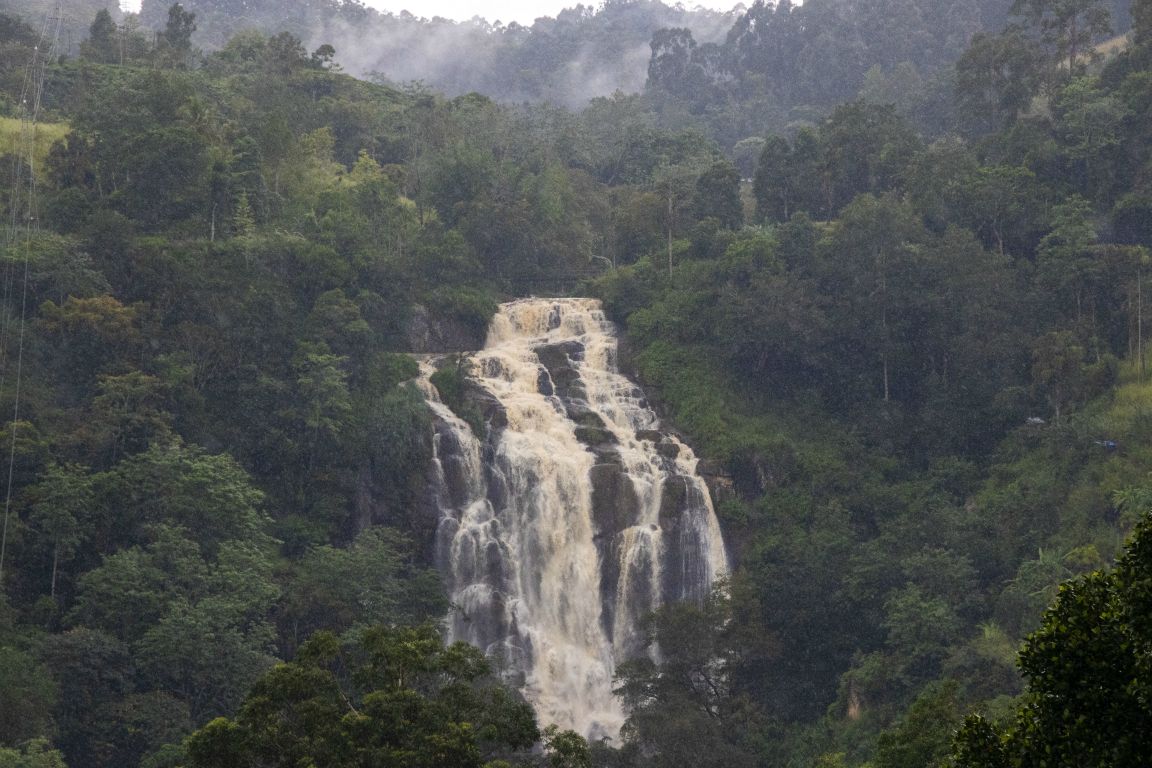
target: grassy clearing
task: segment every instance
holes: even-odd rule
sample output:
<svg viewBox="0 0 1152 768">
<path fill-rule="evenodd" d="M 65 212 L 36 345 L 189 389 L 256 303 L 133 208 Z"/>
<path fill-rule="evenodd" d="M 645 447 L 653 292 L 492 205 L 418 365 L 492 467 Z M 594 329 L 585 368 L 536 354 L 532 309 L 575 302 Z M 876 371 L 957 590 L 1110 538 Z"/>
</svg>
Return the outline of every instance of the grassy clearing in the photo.
<svg viewBox="0 0 1152 768">
<path fill-rule="evenodd" d="M 70 126 L 65 123 L 40 123 L 35 126 L 34 143 L 34 156 L 37 169 L 42 168 L 52 144 L 61 139 L 69 132 Z M 0 155 L 14 154 L 21 151 L 21 121 L 14 118 L 0 117 Z"/>
<path fill-rule="evenodd" d="M 1095 46 L 1095 51 L 1106 58 L 1117 54 L 1126 49 L 1130 44 L 1131 33 L 1126 33 L 1109 39 Z"/>
</svg>

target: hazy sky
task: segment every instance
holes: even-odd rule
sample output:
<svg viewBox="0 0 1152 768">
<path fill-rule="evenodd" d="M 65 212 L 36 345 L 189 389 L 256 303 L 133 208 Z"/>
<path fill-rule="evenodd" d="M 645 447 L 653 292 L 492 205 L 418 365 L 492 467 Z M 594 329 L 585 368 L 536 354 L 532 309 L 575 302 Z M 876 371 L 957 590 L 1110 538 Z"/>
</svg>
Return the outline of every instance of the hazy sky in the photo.
<svg viewBox="0 0 1152 768">
<path fill-rule="evenodd" d="M 478 15 L 490 21 L 498 20 L 506 24 L 515 21 L 528 25 L 536 18 L 542 16 L 554 16 L 564 8 L 578 4 L 578 0 L 480 0 L 388 0 L 366 0 L 366 4 L 377 9 L 397 13 L 406 9 L 415 16 L 429 18 L 436 16 L 459 20 L 466 20 Z M 585 4 L 594 4 L 585 0 Z"/>
<path fill-rule="evenodd" d="M 438 16 L 458 20 L 466 20 L 479 16 L 493 22 L 498 20 L 506 24 L 514 21 L 527 25 L 540 16 L 554 16 L 561 10 L 581 3 L 595 7 L 600 4 L 598 0 L 365 0 L 366 4 L 377 9 L 397 13 L 406 9 L 415 16 L 427 18 Z M 730 8 L 739 0 L 714 0 L 710 2 L 706 0 L 700 2 L 686 2 L 685 6 L 692 7 L 697 5 L 725 10 Z M 664 0 L 671 6 L 675 0 Z"/>
<path fill-rule="evenodd" d="M 596 0 L 365 0 L 367 5 L 382 11 L 400 12 L 405 9 L 417 17 L 430 18 L 437 16 L 463 21 L 479 16 L 493 22 L 498 20 L 506 24 L 515 21 L 528 26 L 539 16 L 554 16 L 561 10 L 581 3 L 595 7 L 600 3 Z M 705 1 L 685 4 L 689 7 L 703 6 L 728 11 L 738 0 L 731 0 L 727 4 L 722 0 Z M 126 11 L 139 11 L 141 0 L 120 0 L 120 7 Z M 665 0 L 671 5 L 675 0 Z"/>
</svg>

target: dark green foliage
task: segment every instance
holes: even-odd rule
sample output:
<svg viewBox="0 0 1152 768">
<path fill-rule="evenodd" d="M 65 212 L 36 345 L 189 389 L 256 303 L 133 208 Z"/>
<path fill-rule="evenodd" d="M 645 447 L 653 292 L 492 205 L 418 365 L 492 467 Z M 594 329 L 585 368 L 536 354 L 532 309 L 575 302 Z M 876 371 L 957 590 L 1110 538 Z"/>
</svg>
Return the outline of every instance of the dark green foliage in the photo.
<svg viewBox="0 0 1152 768">
<path fill-rule="evenodd" d="M 1029 107 L 1033 98 L 1040 91 L 1041 81 L 1040 54 L 1035 44 L 1020 29 L 1012 27 L 998 35 L 978 34 L 957 62 L 956 69 L 957 74 L 956 87 L 964 122 L 970 130 L 991 131 L 1010 125 Z"/>
<path fill-rule="evenodd" d="M 20 423 L 0 430 L 0 445 L 15 437 L 11 517 L 0 615 L 2 760 L 54 765 L 56 746 L 73 766 L 179 765 L 188 732 L 201 764 L 388 761 L 411 765 L 503 759 L 562 765 L 934 765 L 961 713 L 979 706 L 994 723 L 965 730 L 964 750 L 995 751 L 1021 680 L 1012 653 L 1066 580 L 1110 560 L 1133 516 L 1108 493 L 1143 481 L 1152 460 L 1143 354 L 1152 124 L 1144 2 L 1135 4 L 1136 46 L 1098 70 L 1079 59 L 1096 7 L 1035 5 L 1032 26 L 998 33 L 1005 8 L 899 2 L 860 5 L 813 1 L 749 7 L 722 44 L 656 3 L 610 3 L 533 26 L 487 28 L 483 44 L 512 54 L 458 68 L 457 83 L 515 66 L 516 102 L 561 89 L 561 70 L 591 34 L 607 62 L 652 39 L 648 19 L 664 18 L 645 95 L 600 97 L 580 113 L 372 85 L 337 73 L 342 44 L 307 51 L 309 18 L 381 20 L 372 10 L 320 4 L 278 17 L 274 37 L 247 31 L 201 56 L 237 26 L 234 6 L 146 4 L 160 41 L 86 10 L 83 61 L 52 62 L 45 93 L 60 142 L 43 154 L 41 231 L 4 246 L 5 274 L 28 275 Z M 548 730 L 542 755 L 517 752 L 536 736 L 529 712 L 483 674 L 476 655 L 404 626 L 443 614 L 443 592 L 429 565 L 436 522 L 421 505 L 433 443 L 411 353 L 478 347 L 498 300 L 576 290 L 588 282 L 628 333 L 620 358 L 703 458 L 736 564 L 726 597 L 664 610 L 650 625 L 663 664 L 637 660 L 619 670 L 632 717 L 620 750 Z M 1140 681 L 1141 667 L 1096 664 L 1086 646 L 1070 672 L 1057 655 L 1111 613 L 1119 577 L 1098 576 L 1071 587 L 1026 657 L 1033 684 L 1063 686 L 1080 671 Z M 0 16 L 0 110 L 13 106 L 35 32 Z M 1145 695 L 1136 690 L 1105 702 L 1077 690 L 1065 736 L 1103 711 L 1120 746 Z M 0 337 L 0 403 L 10 410 L 22 280 L 8 280 Z M 467 402 L 465 369 L 450 359 L 433 382 L 458 414 Z M 1065 716 L 1025 693 L 1036 718 Z M 246 4 L 257 23 L 280 5 Z M 418 671 L 395 686 L 396 664 Z"/>
<path fill-rule="evenodd" d="M 117 41 L 117 29 L 107 9 L 101 9 L 97 13 L 89 30 L 88 40 L 81 47 L 82 54 L 85 58 L 102 63 L 112 63 L 118 60 L 119 56 Z"/>
<path fill-rule="evenodd" d="M 187 52 L 191 45 L 191 36 L 196 29 L 195 18 L 196 14 L 188 11 L 178 2 L 169 7 L 167 24 L 162 34 L 162 39 L 172 50 L 181 54 Z"/>
<path fill-rule="evenodd" d="M 133 690 L 133 665 L 128 645 L 105 632 L 87 628 L 78 628 L 52 635 L 46 641 L 40 655 L 54 671 L 60 685 L 60 699 L 54 714 L 60 733 L 57 743 L 65 754 L 75 756 L 102 754 L 116 749 L 117 711 L 123 698 Z"/>
<path fill-rule="evenodd" d="M 217 767 L 246 765 L 294 766 L 306 763 L 356 766 L 389 765 L 416 768 L 448 765 L 477 768 L 493 756 L 531 746 L 539 736 L 531 709 L 488 678 L 487 664 L 478 650 L 459 643 L 445 647 L 438 631 L 428 625 L 411 629 L 370 628 L 362 630 L 353 641 L 342 645 L 332 633 L 318 633 L 300 648 L 294 661 L 277 666 L 257 682 L 233 721 L 218 717 L 187 740 L 187 750 L 191 766 Z"/>
<path fill-rule="evenodd" d="M 755 764 L 750 745 L 743 742 L 756 724 L 754 706 L 734 688 L 734 676 L 741 659 L 730 622 L 731 610 L 729 600 L 718 591 L 698 606 L 685 604 L 664 608 L 652 618 L 649 641 L 660 646 L 661 662 L 658 666 L 645 656 L 622 665 L 617 672 L 617 691 L 630 712 L 624 736 L 648 755 L 652 766 L 750 766 Z"/>
<path fill-rule="evenodd" d="M 124 541 L 138 541 L 144 532 L 157 525 L 175 525 L 194 532 L 201 549 L 213 555 L 224 542 L 235 539 L 256 547 L 261 544 L 266 517 L 259 511 L 264 495 L 251 485 L 249 477 L 228 455 L 207 455 L 202 449 L 175 445 L 155 446 L 122 462 L 106 477 L 106 492 L 115 502 L 117 520 L 114 533 Z"/>
<path fill-rule="evenodd" d="M 859 193 L 879 193 L 894 189 L 901 182 L 908 164 L 920 147 L 916 135 L 891 107 L 855 102 L 835 109 L 819 131 L 824 151 L 823 178 L 826 212 L 831 216 Z"/>
<path fill-rule="evenodd" d="M 1016 0 L 1012 7 L 1013 14 L 1019 16 L 1030 25 L 1048 50 L 1048 55 L 1060 66 L 1064 66 L 1069 71 L 1074 72 L 1082 66 L 1081 56 L 1091 57 L 1097 55 L 1091 49 L 1092 42 L 1100 36 L 1111 32 L 1108 8 L 1099 0 Z"/>
<path fill-rule="evenodd" d="M 738 229 L 743 222 L 743 212 L 739 192 L 740 179 L 736 168 L 726 161 L 714 164 L 697 178 L 693 206 L 696 219 L 714 219 L 726 229 Z"/>
<path fill-rule="evenodd" d="M 759 215 L 769 222 L 784 222 L 800 211 L 815 213 L 821 210 L 822 203 L 819 178 L 820 149 L 818 136 L 815 131 L 805 128 L 799 131 L 791 142 L 781 136 L 772 136 L 768 138 L 758 160 L 753 185 Z"/>
<path fill-rule="evenodd" d="M 878 739 L 874 765 L 878 768 L 931 768 L 946 766 L 953 735 L 959 722 L 958 687 L 953 680 L 927 687 L 912 704 L 903 718 L 894 728 L 881 734 Z"/>
<path fill-rule="evenodd" d="M 561 731 L 558 726 L 552 725 L 543 729 L 541 735 L 543 745 L 547 755 L 547 765 L 551 768 L 591 768 L 599 763 L 595 761 L 593 750 L 585 739 L 574 731 L 568 730 Z"/>
<path fill-rule="evenodd" d="M 1152 718 L 1148 703 L 1149 681 L 1149 577 L 1152 572 L 1152 516 L 1147 489 L 1139 488 L 1118 494 L 1118 502 L 1139 511 L 1141 516 L 1115 569 L 1090 573 L 1063 584 L 1054 604 L 1045 614 L 1039 630 L 1029 636 L 1020 654 L 1020 666 L 1029 684 L 1012 722 L 1000 730 L 977 716 L 970 717 L 957 737 L 956 758 L 960 766 L 993 766 L 1085 763 L 1102 766 L 1140 765 L 1152 759 L 1147 734 Z"/>
<path fill-rule="evenodd" d="M 430 296 L 430 307 L 439 316 L 450 318 L 459 322 L 475 337 L 480 338 L 487 329 L 489 321 L 496 311 L 496 303 L 491 294 L 483 290 L 464 286 L 436 290 Z"/>
<path fill-rule="evenodd" d="M 0 650 L 0 702 L 3 706 L 0 718 L 0 745 L 15 746 L 44 733 L 50 727 L 52 710 L 56 701 L 57 691 L 50 674 L 28 653 L 6 643 Z"/>
<path fill-rule="evenodd" d="M 0 764 L 8 768 L 64 768 L 65 764 L 62 755 L 58 750 L 52 749 L 49 740 L 38 738 L 26 742 L 21 749 L 11 749 L 0 747 Z"/>
<path fill-rule="evenodd" d="M 891 107 L 856 102 L 838 108 L 815 130 L 801 130 L 791 143 L 777 135 L 766 143 L 758 164 L 754 185 L 759 213 L 771 221 L 783 222 L 800 210 L 822 218 L 831 218 L 859 193 L 878 193 L 894 189 L 903 181 L 910 162 L 919 148 L 916 137 Z"/>
<path fill-rule="evenodd" d="M 430 378 L 442 401 L 456 414 L 469 423 L 475 434 L 481 435 L 485 432 L 482 416 L 474 404 L 468 400 L 466 394 L 468 367 L 464 358 L 458 357 L 454 361 L 450 361 L 434 373 Z"/>
<path fill-rule="evenodd" d="M 346 549 L 326 545 L 312 549 L 299 562 L 296 574 L 288 587 L 281 621 L 290 625 L 291 638 L 303 638 L 322 628 L 341 632 L 353 627 L 386 620 L 400 624 L 416 624 L 438 616 L 447 609 L 442 588 L 435 574 L 414 567 L 404 556 L 409 546 L 393 529 L 375 528 L 364 532 Z"/>
</svg>

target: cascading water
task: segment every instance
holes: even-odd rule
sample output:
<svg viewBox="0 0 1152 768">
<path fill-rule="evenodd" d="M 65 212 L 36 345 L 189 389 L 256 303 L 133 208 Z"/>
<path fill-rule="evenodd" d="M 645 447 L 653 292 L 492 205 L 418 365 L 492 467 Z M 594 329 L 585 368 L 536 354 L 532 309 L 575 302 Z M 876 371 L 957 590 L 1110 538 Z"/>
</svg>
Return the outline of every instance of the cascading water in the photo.
<svg viewBox="0 0 1152 768">
<path fill-rule="evenodd" d="M 672 601 L 703 598 L 728 564 L 707 487 L 695 471 L 697 459 L 676 437 L 663 432 L 640 390 L 616 370 L 617 337 L 595 299 L 525 299 L 502 305 L 490 327 L 485 348 L 469 358 L 474 395 L 485 402 L 486 435 L 480 436 L 438 399 L 428 380 L 435 367 L 424 362 L 422 384 L 437 418 L 435 454 L 438 562 L 451 594 L 450 637 L 482 647 L 522 689 L 542 720 L 595 737 L 616 737 L 625 716 L 612 692 L 615 663 L 645 652 L 640 619 L 659 605 Z"/>
</svg>

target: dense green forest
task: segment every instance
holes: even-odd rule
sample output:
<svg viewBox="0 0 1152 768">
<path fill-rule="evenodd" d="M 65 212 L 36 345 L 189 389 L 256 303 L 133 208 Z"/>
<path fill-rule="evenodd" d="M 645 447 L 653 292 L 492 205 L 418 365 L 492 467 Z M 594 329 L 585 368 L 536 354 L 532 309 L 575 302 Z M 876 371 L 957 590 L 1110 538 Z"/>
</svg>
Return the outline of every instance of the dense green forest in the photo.
<svg viewBox="0 0 1152 768">
<path fill-rule="evenodd" d="M 73 55 L 49 55 L 39 16 L 0 15 L 0 144 L 4 223 L 0 399 L 7 463 L 0 566 L 0 766 L 744 766 L 940 766 L 1042 765 L 1043 748 L 1112 766 L 1147 764 L 1149 618 L 1152 381 L 1144 355 L 1152 225 L 1152 3 L 1133 0 L 1130 36 L 1103 58 L 1092 46 L 1128 24 L 1128 9 L 1084 0 L 993 5 L 809 3 L 754 4 L 710 45 L 675 27 L 654 33 L 645 92 L 596 97 L 577 110 L 365 80 L 341 72 L 342 50 L 296 31 L 238 31 L 210 7 L 144 9 L 156 33 L 94 10 Z M 474 649 L 443 645 L 436 623 L 449 609 L 430 554 L 434 524 L 425 501 L 432 428 L 410 353 L 476 349 L 499 300 L 558 291 L 596 295 L 625 332 L 626 365 L 704 460 L 736 567 L 729 583 L 702 605 L 667 606 L 649 621 L 663 660 L 623 664 L 616 684 L 631 716 L 618 744 L 544 728 Z M 640 12 L 615 1 L 580 18 Z M 543 36 L 516 54 L 551 55 Z M 607 42 L 618 28 L 585 20 Z"/>
</svg>

